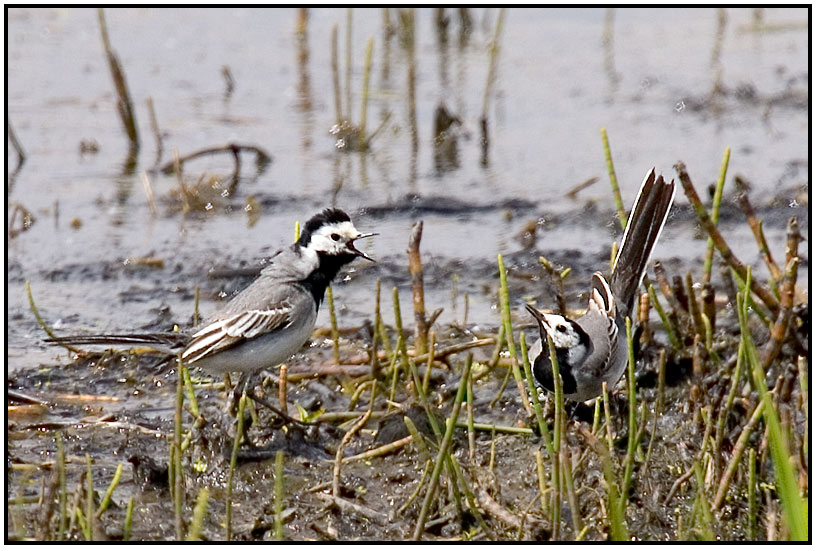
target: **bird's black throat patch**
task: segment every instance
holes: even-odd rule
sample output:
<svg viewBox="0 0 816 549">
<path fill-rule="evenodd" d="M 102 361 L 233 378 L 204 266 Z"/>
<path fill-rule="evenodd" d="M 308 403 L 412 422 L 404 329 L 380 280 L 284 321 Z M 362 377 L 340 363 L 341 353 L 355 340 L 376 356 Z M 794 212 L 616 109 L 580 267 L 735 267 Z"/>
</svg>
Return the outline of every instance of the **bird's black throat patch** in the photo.
<svg viewBox="0 0 816 549">
<path fill-rule="evenodd" d="M 533 366 L 533 375 L 540 385 L 551 392 L 555 392 L 552 369 L 546 345 L 546 340 L 542 340 L 542 351 L 535 360 Z M 576 380 L 571 369 L 568 365 L 568 349 L 555 349 L 562 381 L 563 394 L 574 394 L 577 390 L 577 385 Z"/>
<path fill-rule="evenodd" d="M 318 252 L 319 266 L 304 279 L 299 283 L 312 294 L 318 309 L 323 300 L 326 290 L 341 268 L 354 260 L 356 256 L 351 254 L 333 255 Z"/>
</svg>

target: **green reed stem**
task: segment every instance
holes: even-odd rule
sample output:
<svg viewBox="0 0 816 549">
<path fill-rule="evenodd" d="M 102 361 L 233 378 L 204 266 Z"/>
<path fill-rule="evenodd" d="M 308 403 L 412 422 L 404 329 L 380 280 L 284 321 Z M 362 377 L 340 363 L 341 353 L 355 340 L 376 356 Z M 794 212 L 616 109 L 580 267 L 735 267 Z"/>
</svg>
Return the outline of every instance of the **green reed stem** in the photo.
<svg viewBox="0 0 816 549">
<path fill-rule="evenodd" d="M 740 329 L 743 342 L 744 340 L 747 364 L 754 377 L 754 384 L 760 394 L 761 402 L 765 404 L 763 414 L 768 433 L 770 452 L 774 466 L 777 489 L 791 538 L 794 542 L 807 540 L 809 536 L 809 527 L 807 506 L 800 494 L 795 472 L 790 460 L 789 442 L 781 427 L 777 411 L 773 405 L 772 396 L 766 385 L 764 372 L 761 367 L 753 339 L 748 324 L 747 296 L 750 290 L 751 269 L 749 265 L 746 277 L 746 291 L 740 307 Z"/>
<path fill-rule="evenodd" d="M 541 405 L 535 385 L 531 366 L 529 360 L 525 335 L 522 331 L 520 334 L 520 342 L 522 361 L 530 397 L 541 436 L 550 455 L 553 455 L 554 449 L 550 434 L 545 421 Z"/>
<path fill-rule="evenodd" d="M 756 451 L 752 446 L 748 453 L 748 484 L 747 488 L 748 500 L 748 527 L 747 538 L 753 541 L 756 531 L 756 516 L 757 512 L 756 507 Z"/>
<path fill-rule="evenodd" d="M 326 291 L 331 323 L 331 329 L 333 345 L 333 353 L 335 364 L 340 364 L 340 357 L 339 334 L 338 326 L 334 301 L 332 288 L 330 285 Z"/>
<path fill-rule="evenodd" d="M 99 518 L 109 505 L 110 503 L 113 492 L 120 482 L 123 469 L 123 465 L 120 463 L 115 470 L 113 478 L 104 495 L 94 517 Z"/>
<path fill-rule="evenodd" d="M 520 397 L 525 410 L 529 416 L 533 416 L 534 412 L 529 401 L 520 372 L 512 328 L 510 310 L 509 297 L 509 293 L 507 285 L 507 275 L 503 260 L 502 255 L 498 254 L 497 259 L 500 278 L 500 300 L 502 312 L 502 318 L 505 329 L 505 337 L 510 355 L 512 360 L 511 365 L 512 373 L 516 382 Z"/>
<path fill-rule="evenodd" d="M 415 542 L 421 539 L 431 502 L 435 495 L 442 467 L 446 460 L 450 458 L 449 450 L 452 442 L 452 437 L 467 384 L 467 379 L 470 374 L 472 359 L 470 355 L 465 362 L 450 417 L 446 423 L 446 430 L 442 440 L 426 494 L 412 537 Z"/>
<path fill-rule="evenodd" d="M 673 349 L 678 350 L 680 349 L 680 343 L 674 328 L 657 297 L 656 292 L 652 284 L 647 284 L 647 290 L 651 301 L 660 318 L 665 330 L 670 343 Z"/>
<path fill-rule="evenodd" d="M 608 173 L 619 220 L 622 229 L 626 229 L 627 219 L 613 163 L 612 156 L 606 129 L 602 127 L 601 134 Z"/>
<path fill-rule="evenodd" d="M 370 37 L 367 42 L 366 46 L 365 61 L 363 77 L 362 102 L 361 108 L 360 131 L 360 139 L 361 143 L 366 143 L 366 137 L 367 110 L 369 97 L 369 86 L 372 60 L 373 44 L 373 37 Z"/>
<path fill-rule="evenodd" d="M 86 507 L 85 514 L 86 518 L 84 536 L 86 540 L 93 541 L 94 523 L 93 499 L 94 493 L 92 470 L 92 461 L 89 453 L 86 453 Z"/>
<path fill-rule="evenodd" d="M 730 147 L 726 147 L 723 157 L 713 199 L 711 215 L 711 220 L 715 227 L 718 223 L 719 213 L 722 199 L 723 191 L 730 155 Z M 714 243 L 713 238 L 709 236 L 707 242 L 706 254 L 704 262 L 702 279 L 704 283 L 710 281 L 714 250 Z"/>
<path fill-rule="evenodd" d="M 193 515 L 191 523 L 188 530 L 186 541 L 201 541 L 201 533 L 208 506 L 209 496 L 209 489 L 205 486 L 200 489 L 193 511 Z"/>
<path fill-rule="evenodd" d="M 626 331 L 628 355 L 627 374 L 628 401 L 629 415 L 629 427 L 627 451 L 623 487 L 623 491 L 621 495 L 622 512 L 625 514 L 629 496 L 629 489 L 631 485 L 631 479 L 634 467 L 635 456 L 635 452 L 638 442 L 638 432 L 636 418 L 636 389 L 634 371 L 634 348 L 632 336 L 631 318 L 626 317 Z"/>
<path fill-rule="evenodd" d="M 552 467 L 553 501 L 551 508 L 551 521 L 553 532 L 553 539 L 560 539 L 561 524 L 562 477 L 560 464 L 561 458 L 561 446 L 564 412 L 563 389 L 556 351 L 552 338 L 547 335 L 547 341 L 554 384 L 555 402 L 555 415 L 553 441 L 552 456 L 553 463 Z"/>
<path fill-rule="evenodd" d="M 274 503 L 275 521 L 275 539 L 279 541 L 284 539 L 283 519 L 284 501 L 284 456 L 285 454 L 283 450 L 276 451 L 275 466 L 275 499 Z"/>
<path fill-rule="evenodd" d="M 226 517 L 225 521 L 226 527 L 226 540 L 231 542 L 232 536 L 232 505 L 233 485 L 234 475 L 237 464 L 238 451 L 244 431 L 244 415 L 247 399 L 246 395 L 242 393 L 238 406 L 238 412 L 236 429 L 230 462 L 227 485 L 226 510 Z"/>
<path fill-rule="evenodd" d="M 64 541 L 67 527 L 67 493 L 66 480 L 65 457 L 62 432 L 57 433 L 56 441 L 57 447 L 57 462 L 59 481 L 59 512 L 58 541 Z"/>
<path fill-rule="evenodd" d="M 122 541 L 130 541 L 132 526 L 133 513 L 135 504 L 135 496 L 131 496 L 128 502 L 125 515 L 125 519 L 123 527 L 123 534 Z"/>
</svg>

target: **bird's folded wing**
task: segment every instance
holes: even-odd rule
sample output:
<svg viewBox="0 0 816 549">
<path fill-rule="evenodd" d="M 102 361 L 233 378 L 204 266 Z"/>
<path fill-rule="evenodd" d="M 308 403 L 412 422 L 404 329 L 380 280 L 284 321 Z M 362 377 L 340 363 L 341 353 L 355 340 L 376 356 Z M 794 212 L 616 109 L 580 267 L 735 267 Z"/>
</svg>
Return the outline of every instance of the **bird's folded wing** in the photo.
<svg viewBox="0 0 816 549">
<path fill-rule="evenodd" d="M 242 341 L 280 330 L 291 324 L 293 307 L 287 304 L 275 308 L 263 310 L 259 309 L 249 310 L 232 315 L 213 322 L 194 334 L 182 357 L 187 362 L 193 362 L 217 352 L 233 346 Z"/>
</svg>

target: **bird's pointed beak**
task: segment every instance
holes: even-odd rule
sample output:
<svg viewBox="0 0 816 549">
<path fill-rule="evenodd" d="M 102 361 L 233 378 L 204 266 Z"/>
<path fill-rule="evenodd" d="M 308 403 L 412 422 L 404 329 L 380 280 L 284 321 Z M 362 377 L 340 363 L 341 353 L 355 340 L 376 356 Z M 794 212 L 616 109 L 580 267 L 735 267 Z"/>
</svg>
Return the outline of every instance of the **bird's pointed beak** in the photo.
<svg viewBox="0 0 816 549">
<path fill-rule="evenodd" d="M 354 247 L 354 242 L 360 239 L 368 238 L 374 236 L 378 235 L 380 233 L 367 233 L 365 234 L 361 234 L 357 236 L 351 241 L 348 244 L 349 249 L 358 256 L 370 261 L 377 262 L 365 253 Z"/>
<path fill-rule="evenodd" d="M 542 340 L 544 339 L 544 335 L 546 334 L 550 336 L 550 338 L 554 338 L 554 330 L 552 326 L 556 323 L 557 315 L 542 313 L 527 303 L 525 306 L 538 323 L 540 328 Z"/>
</svg>

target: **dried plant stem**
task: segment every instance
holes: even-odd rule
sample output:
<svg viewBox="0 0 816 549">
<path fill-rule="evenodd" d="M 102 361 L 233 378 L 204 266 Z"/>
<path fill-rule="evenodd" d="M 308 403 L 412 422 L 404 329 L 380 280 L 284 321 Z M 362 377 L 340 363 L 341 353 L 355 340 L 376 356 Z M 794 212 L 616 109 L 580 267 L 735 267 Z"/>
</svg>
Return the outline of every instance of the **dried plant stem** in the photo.
<svg viewBox="0 0 816 549">
<path fill-rule="evenodd" d="M 425 311 L 424 290 L 423 272 L 420 254 L 420 244 L 422 236 L 423 226 L 423 222 L 419 221 L 414 224 L 412 228 L 407 251 L 409 259 L 409 271 L 411 276 L 413 303 L 415 322 L 415 345 L 417 353 L 420 354 L 427 352 L 427 347 L 428 325 Z"/>
<path fill-rule="evenodd" d="M 769 247 L 765 238 L 762 221 L 758 219 L 754 210 L 748 197 L 746 184 L 739 176 L 735 176 L 735 180 L 738 187 L 742 191 L 738 198 L 738 203 L 743 212 L 755 238 L 761 256 L 766 265 L 773 280 L 778 282 L 782 277 L 782 271 L 773 258 Z"/>
<path fill-rule="evenodd" d="M 109 38 L 103 8 L 97 8 L 97 12 L 104 49 L 107 57 L 109 67 L 118 98 L 117 108 L 132 149 L 139 149 L 139 138 L 134 109 L 125 77 L 117 56 L 112 49 Z"/>
<path fill-rule="evenodd" d="M 730 156 L 730 147 L 726 147 L 722 161 L 719 176 L 715 188 L 715 193 L 713 199 L 711 214 L 711 221 L 715 227 L 718 223 L 720 207 L 722 198 L 724 185 Z M 707 243 L 706 253 L 703 267 L 702 282 L 709 282 L 711 278 L 711 271 L 714 248 L 714 244 L 713 239 L 709 236 Z"/>
<path fill-rule="evenodd" d="M 747 272 L 745 265 L 736 258 L 728 245 L 708 215 L 691 181 L 685 166 L 681 161 L 674 165 L 686 195 L 701 223 L 711 237 L 722 257 L 734 270 L 742 280 L 746 280 Z M 771 293 L 754 279 L 751 283 L 751 291 L 761 299 L 775 317 L 779 310 L 779 303 Z"/>
<path fill-rule="evenodd" d="M 781 308 L 771 331 L 771 338 L 765 346 L 762 353 L 761 361 L 763 369 L 767 371 L 781 349 L 788 331 L 788 327 L 791 318 L 794 299 L 794 292 L 797 276 L 798 266 L 801 260 L 798 256 L 798 245 L 801 238 L 799 234 L 797 219 L 792 217 L 788 224 L 788 256 L 781 285 Z"/>
<path fill-rule="evenodd" d="M 146 100 L 150 123 L 153 134 L 156 141 L 156 158 L 154 166 L 158 166 L 160 164 L 163 154 L 163 141 L 156 114 L 153 102 L 152 97 L 147 97 Z"/>
</svg>

